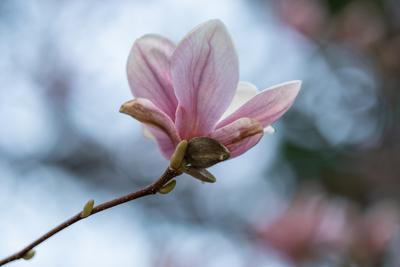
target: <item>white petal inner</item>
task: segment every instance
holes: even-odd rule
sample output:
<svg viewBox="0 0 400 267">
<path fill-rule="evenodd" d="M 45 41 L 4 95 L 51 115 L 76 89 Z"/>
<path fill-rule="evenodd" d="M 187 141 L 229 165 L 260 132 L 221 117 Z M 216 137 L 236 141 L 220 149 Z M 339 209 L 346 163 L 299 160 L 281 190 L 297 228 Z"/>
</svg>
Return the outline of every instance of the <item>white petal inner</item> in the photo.
<svg viewBox="0 0 400 267">
<path fill-rule="evenodd" d="M 153 134 L 144 126 L 142 126 L 142 132 L 145 137 L 150 139 L 155 140 L 155 138 Z"/>
<path fill-rule="evenodd" d="M 256 86 L 250 82 L 240 81 L 238 84 L 235 95 L 230 105 L 223 115 L 222 116 L 221 120 L 222 120 L 231 114 L 235 111 L 245 103 L 252 98 L 259 92 Z"/>
</svg>

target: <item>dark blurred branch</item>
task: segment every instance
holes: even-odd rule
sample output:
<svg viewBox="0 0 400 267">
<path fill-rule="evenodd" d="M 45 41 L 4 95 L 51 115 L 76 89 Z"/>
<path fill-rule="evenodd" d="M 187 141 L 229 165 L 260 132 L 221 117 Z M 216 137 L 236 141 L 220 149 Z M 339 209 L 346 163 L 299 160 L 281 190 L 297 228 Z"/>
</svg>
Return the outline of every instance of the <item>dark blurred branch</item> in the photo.
<svg viewBox="0 0 400 267">
<path fill-rule="evenodd" d="M 155 194 L 167 183 L 175 177 L 181 174 L 181 173 L 171 169 L 168 167 L 158 180 L 147 186 L 137 191 L 112 200 L 101 204 L 94 207 L 90 213 L 87 217 L 82 216 L 82 212 L 80 212 L 51 230 L 33 242 L 14 254 L 4 259 L 0 260 L 0 266 L 1 266 L 13 261 L 24 258 L 24 256 L 34 248 L 54 235 L 77 222 L 92 215 L 127 202 L 149 195 Z"/>
</svg>

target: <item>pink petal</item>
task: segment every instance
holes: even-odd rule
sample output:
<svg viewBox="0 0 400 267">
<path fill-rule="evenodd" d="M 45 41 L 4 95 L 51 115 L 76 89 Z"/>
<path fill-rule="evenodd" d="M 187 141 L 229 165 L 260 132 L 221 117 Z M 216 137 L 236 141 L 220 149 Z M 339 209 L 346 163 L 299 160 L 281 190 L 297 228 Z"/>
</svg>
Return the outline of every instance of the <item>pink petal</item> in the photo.
<svg viewBox="0 0 400 267">
<path fill-rule="evenodd" d="M 179 143 L 180 139 L 173 122 L 168 115 L 158 108 L 149 100 L 142 98 L 138 98 L 127 102 L 122 105 L 120 111 L 129 115 L 130 115 L 141 122 L 145 124 L 146 127 L 154 137 L 162 153 L 168 160 L 174 151 L 177 144 Z"/>
<path fill-rule="evenodd" d="M 178 46 L 173 55 L 171 61 L 171 74 L 175 93 L 178 99 L 178 106 L 175 123 L 178 130 L 182 138 L 189 139 L 195 136 L 203 136 L 212 131 L 215 125 L 229 105 L 235 93 L 235 89 L 238 82 L 239 69 L 237 56 L 231 39 L 223 23 L 218 20 L 212 20 L 198 26 L 185 37 Z"/>
<path fill-rule="evenodd" d="M 216 130 L 215 132 L 211 133 L 210 137 L 218 141 L 222 144 L 226 146 L 230 152 L 230 158 L 238 156 L 242 154 L 251 148 L 256 145 L 263 135 L 263 128 L 261 124 L 257 121 L 247 118 L 241 118 L 223 127 Z"/>
<path fill-rule="evenodd" d="M 243 117 L 247 117 L 259 121 L 263 127 L 268 126 L 281 117 L 291 106 L 300 89 L 301 81 L 292 81 L 290 82 L 283 83 L 264 90 L 251 99 L 243 105 L 236 111 L 225 119 L 218 123 L 217 128 L 223 127 Z"/>
<path fill-rule="evenodd" d="M 132 92 L 134 96 L 148 99 L 163 111 L 173 120 L 175 119 L 175 113 L 177 105 L 177 100 L 175 96 L 171 81 L 169 70 L 171 56 L 175 49 L 175 45 L 167 39 L 156 35 L 146 35 L 135 41 L 128 58 L 127 67 L 128 81 Z"/>
<path fill-rule="evenodd" d="M 259 93 L 259 91 L 255 85 L 248 82 L 243 81 L 239 81 L 236 90 L 234 97 L 227 109 L 222 116 L 221 120 L 227 117 L 234 112 L 249 100 L 255 96 Z"/>
</svg>

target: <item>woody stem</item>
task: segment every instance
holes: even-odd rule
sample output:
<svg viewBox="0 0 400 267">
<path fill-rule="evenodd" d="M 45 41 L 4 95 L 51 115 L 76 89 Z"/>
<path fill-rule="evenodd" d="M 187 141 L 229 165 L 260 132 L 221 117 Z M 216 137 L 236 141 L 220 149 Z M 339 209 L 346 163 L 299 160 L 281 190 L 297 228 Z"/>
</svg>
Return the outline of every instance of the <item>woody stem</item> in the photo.
<svg viewBox="0 0 400 267">
<path fill-rule="evenodd" d="M 137 191 L 128 194 L 103 203 L 98 205 L 93 208 L 89 216 L 93 215 L 100 212 L 122 204 L 142 197 L 155 194 L 167 183 L 175 177 L 181 174 L 179 171 L 172 170 L 171 168 L 167 168 L 163 174 L 155 181 L 151 184 Z M 59 232 L 65 229 L 79 221 L 87 217 L 83 217 L 81 211 L 79 213 L 70 218 L 57 226 L 40 237 L 19 251 L 1 260 L 0 261 L 0 266 L 2 266 L 13 261 L 23 258 L 27 253 L 40 244 Z"/>
</svg>

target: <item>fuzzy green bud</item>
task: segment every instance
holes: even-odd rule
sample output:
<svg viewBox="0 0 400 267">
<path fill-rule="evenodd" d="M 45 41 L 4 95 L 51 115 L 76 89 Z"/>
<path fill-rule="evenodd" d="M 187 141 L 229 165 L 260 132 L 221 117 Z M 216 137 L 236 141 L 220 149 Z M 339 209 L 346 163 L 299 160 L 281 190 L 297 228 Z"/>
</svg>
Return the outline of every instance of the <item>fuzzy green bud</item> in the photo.
<svg viewBox="0 0 400 267">
<path fill-rule="evenodd" d="M 176 185 L 176 181 L 175 179 L 170 181 L 161 188 L 160 188 L 158 192 L 162 194 L 166 194 L 170 193 L 175 187 Z"/>
<path fill-rule="evenodd" d="M 94 205 L 94 200 L 92 199 L 90 200 L 85 204 L 81 213 L 81 217 L 84 218 L 85 218 L 91 215 Z"/>
<path fill-rule="evenodd" d="M 29 250 L 22 258 L 25 260 L 30 260 L 35 256 L 36 252 L 35 250 Z"/>
<path fill-rule="evenodd" d="M 186 150 L 188 145 L 188 141 L 186 140 L 182 140 L 176 147 L 174 152 L 170 160 L 170 168 L 173 170 L 179 170 L 183 162 L 186 152 Z"/>
</svg>

